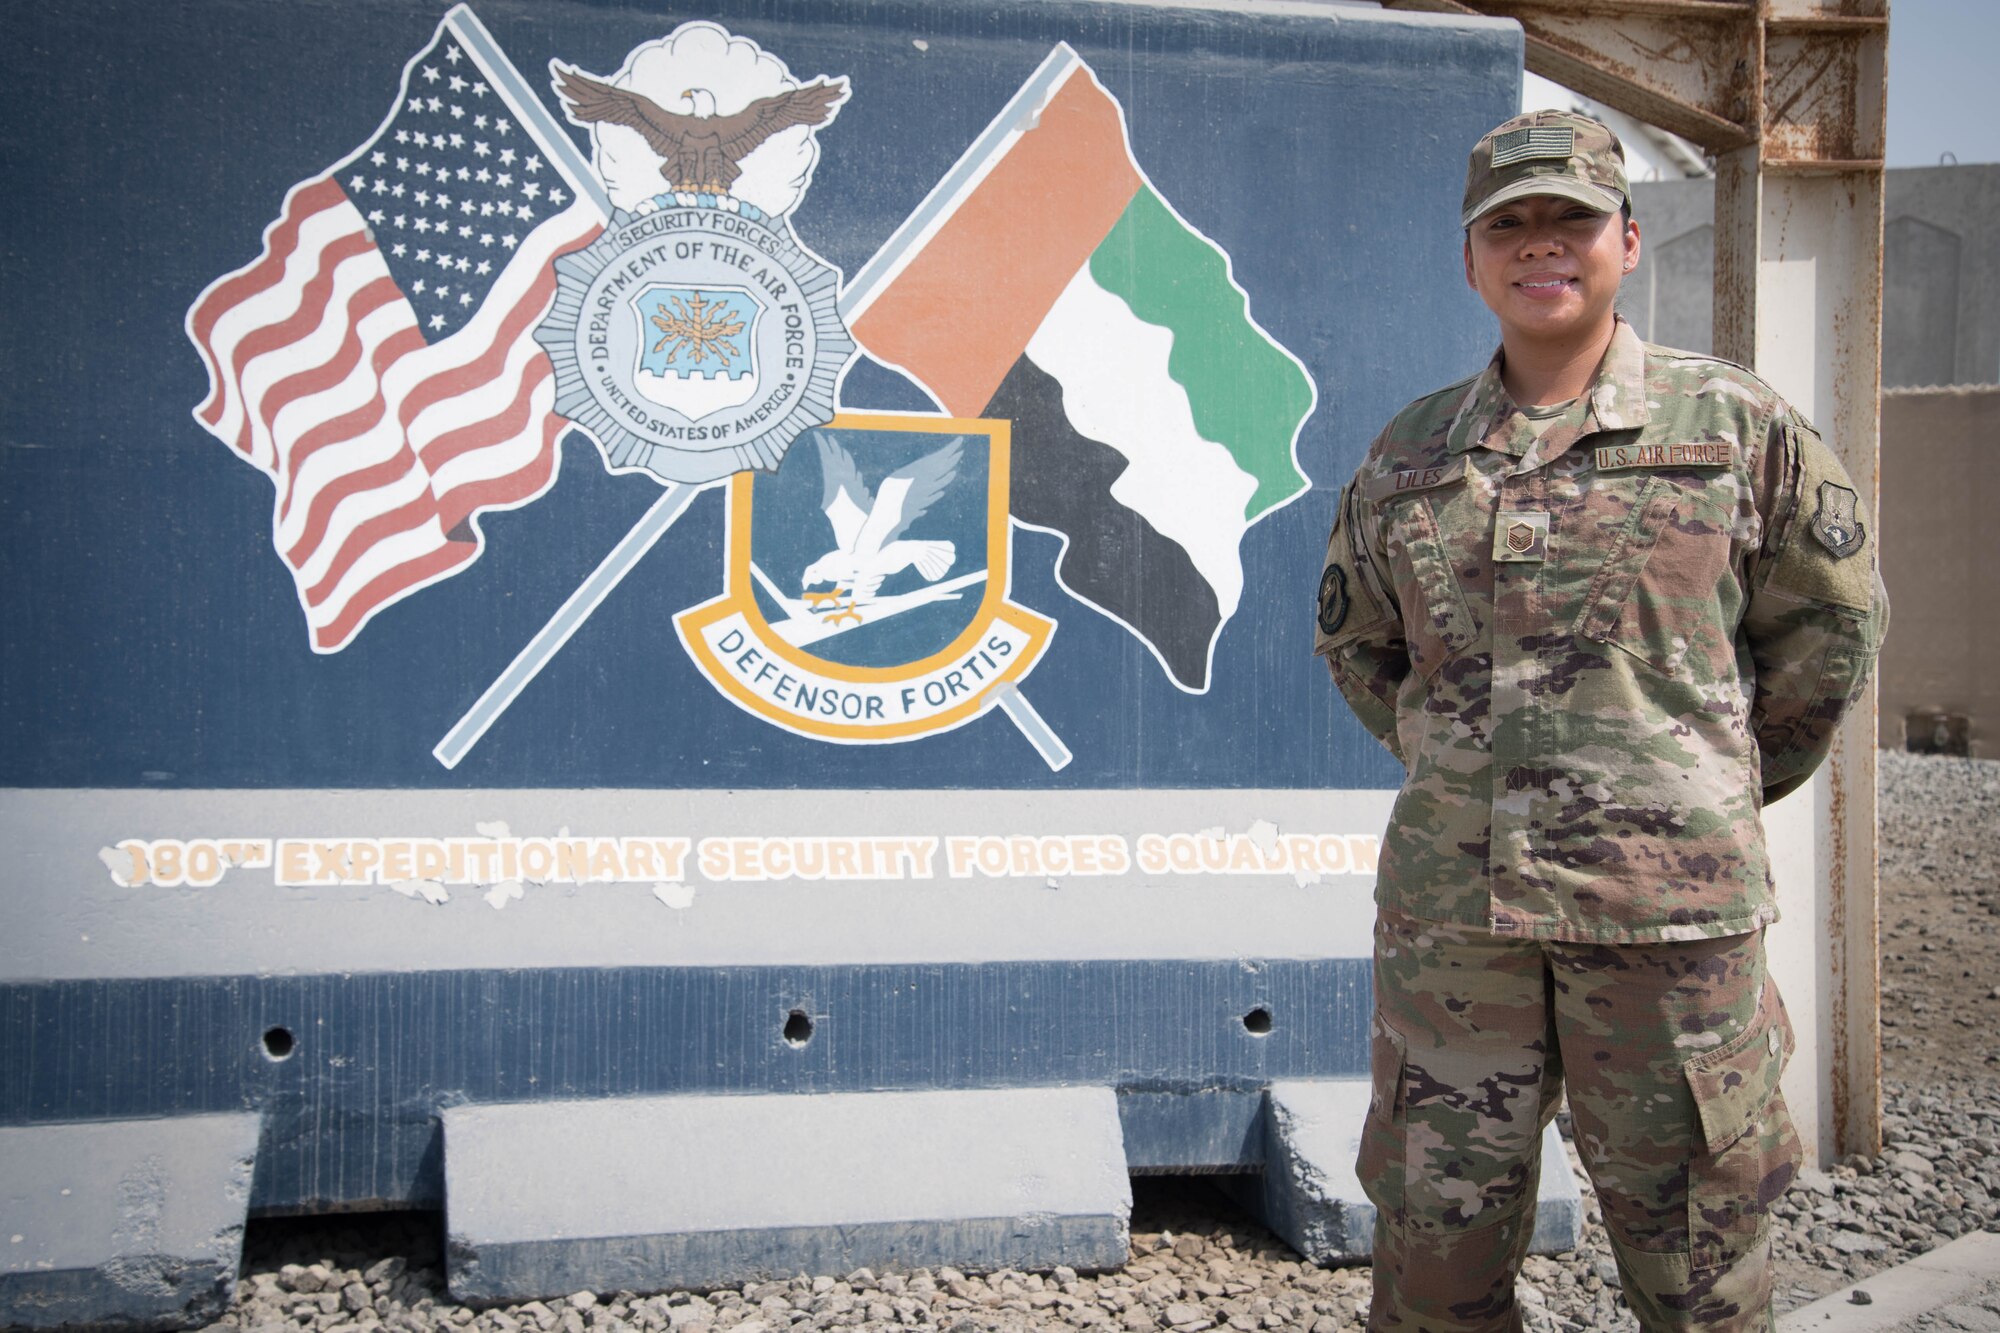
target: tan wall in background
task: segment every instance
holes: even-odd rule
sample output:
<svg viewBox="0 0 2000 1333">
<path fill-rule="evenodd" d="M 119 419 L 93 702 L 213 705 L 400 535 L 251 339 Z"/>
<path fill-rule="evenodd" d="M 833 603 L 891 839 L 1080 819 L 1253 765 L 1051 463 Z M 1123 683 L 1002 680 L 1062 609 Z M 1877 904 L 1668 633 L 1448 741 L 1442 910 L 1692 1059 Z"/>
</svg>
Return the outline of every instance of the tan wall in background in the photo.
<svg viewBox="0 0 2000 1333">
<path fill-rule="evenodd" d="M 1879 743 L 1901 749 L 1905 743 L 1905 718 L 1912 712 L 1936 709 L 1969 717 L 1972 755 L 2000 758 L 2000 386 L 1890 391 L 1881 400 L 1881 501 L 1882 567 L 1892 606 L 1891 626 L 1880 664 Z"/>
</svg>

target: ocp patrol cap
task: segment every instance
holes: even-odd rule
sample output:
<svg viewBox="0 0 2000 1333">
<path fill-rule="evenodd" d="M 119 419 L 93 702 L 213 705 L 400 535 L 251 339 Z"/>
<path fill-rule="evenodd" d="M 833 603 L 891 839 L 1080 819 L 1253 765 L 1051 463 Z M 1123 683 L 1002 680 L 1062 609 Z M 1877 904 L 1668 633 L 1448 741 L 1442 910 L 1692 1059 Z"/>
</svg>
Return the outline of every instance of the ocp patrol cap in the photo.
<svg viewBox="0 0 2000 1333">
<path fill-rule="evenodd" d="M 1630 196 L 1622 146 L 1616 135 L 1600 121 L 1578 114 L 1544 109 L 1507 120 L 1478 141 L 1470 156 L 1461 222 L 1462 227 L 1503 204 L 1538 195 L 1571 199 L 1601 213 L 1612 213 L 1629 204 Z"/>
</svg>

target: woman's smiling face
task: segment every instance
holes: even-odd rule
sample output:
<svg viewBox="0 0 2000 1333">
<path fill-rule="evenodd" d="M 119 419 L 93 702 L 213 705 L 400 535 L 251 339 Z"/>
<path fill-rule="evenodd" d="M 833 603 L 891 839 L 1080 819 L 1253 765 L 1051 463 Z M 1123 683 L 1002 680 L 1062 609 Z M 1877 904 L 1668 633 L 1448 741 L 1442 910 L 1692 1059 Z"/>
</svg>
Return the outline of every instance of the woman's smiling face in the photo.
<svg viewBox="0 0 2000 1333">
<path fill-rule="evenodd" d="M 1519 346 L 1541 344 L 1561 347 L 1608 331 L 1619 282 L 1637 263 L 1641 246 L 1637 224 L 1558 196 L 1532 196 L 1499 206 L 1475 219 L 1468 229 L 1465 246 L 1466 280 L 1501 321 L 1504 341 Z"/>
</svg>

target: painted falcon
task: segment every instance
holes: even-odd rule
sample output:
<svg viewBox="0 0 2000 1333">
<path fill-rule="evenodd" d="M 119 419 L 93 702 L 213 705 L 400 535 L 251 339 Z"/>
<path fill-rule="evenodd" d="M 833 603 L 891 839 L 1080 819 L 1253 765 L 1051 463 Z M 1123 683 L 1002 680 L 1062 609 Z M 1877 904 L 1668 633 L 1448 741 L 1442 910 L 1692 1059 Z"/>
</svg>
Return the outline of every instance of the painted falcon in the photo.
<svg viewBox="0 0 2000 1333">
<path fill-rule="evenodd" d="M 823 506 L 837 545 L 805 568 L 801 582 L 805 590 L 825 582 L 851 589 L 853 603 L 866 604 L 889 576 L 913 566 L 927 582 L 935 582 L 950 569 L 956 558 L 955 544 L 946 540 L 902 540 L 903 532 L 942 496 L 956 475 L 963 447 L 963 436 L 890 474 L 872 496 L 851 456 L 829 430 L 816 436 L 823 470 Z"/>
</svg>

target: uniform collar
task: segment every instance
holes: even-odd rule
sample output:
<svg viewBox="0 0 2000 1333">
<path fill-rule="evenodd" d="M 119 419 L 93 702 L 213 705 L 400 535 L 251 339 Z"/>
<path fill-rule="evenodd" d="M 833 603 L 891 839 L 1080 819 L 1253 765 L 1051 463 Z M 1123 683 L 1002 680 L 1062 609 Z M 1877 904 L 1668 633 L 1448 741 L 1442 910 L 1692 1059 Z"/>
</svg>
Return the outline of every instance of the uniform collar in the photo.
<svg viewBox="0 0 2000 1333">
<path fill-rule="evenodd" d="M 1447 434 L 1448 451 L 1459 455 L 1478 445 L 1521 458 L 1539 443 L 1541 456 L 1554 457 L 1578 439 L 1598 431 L 1634 429 L 1647 425 L 1650 415 L 1645 385 L 1645 353 L 1643 343 L 1623 317 L 1616 317 L 1613 336 L 1591 385 L 1559 420 L 1550 424 L 1539 437 L 1506 391 L 1501 378 L 1503 351 L 1498 349 L 1484 371 L 1471 383 Z"/>
</svg>

